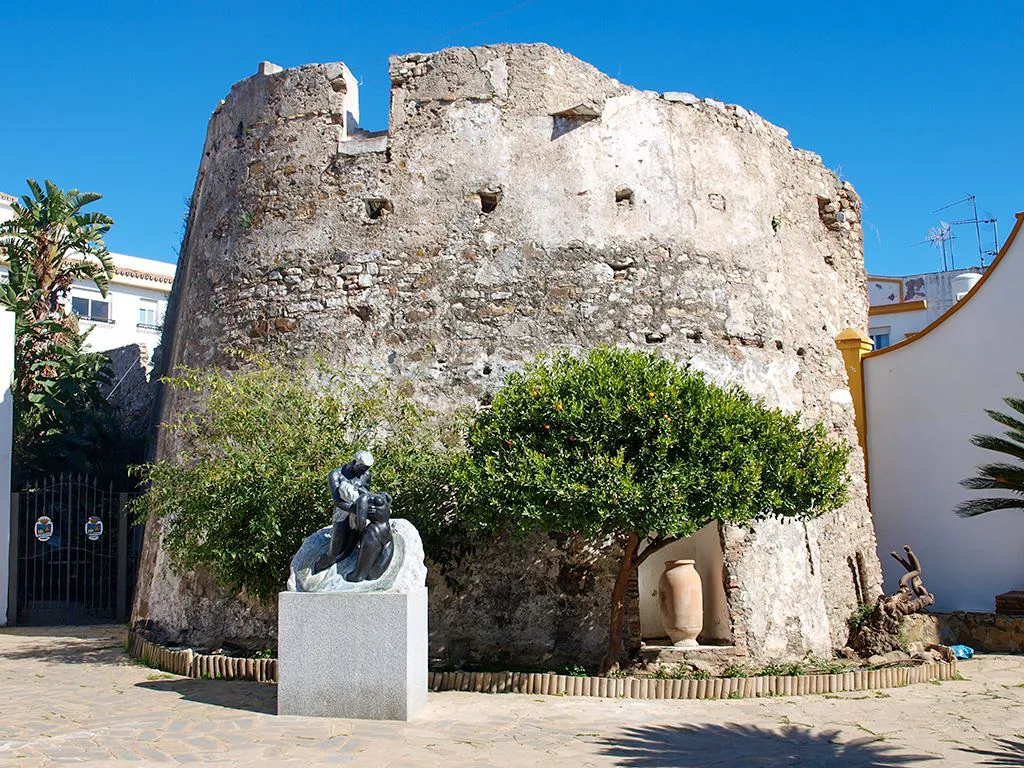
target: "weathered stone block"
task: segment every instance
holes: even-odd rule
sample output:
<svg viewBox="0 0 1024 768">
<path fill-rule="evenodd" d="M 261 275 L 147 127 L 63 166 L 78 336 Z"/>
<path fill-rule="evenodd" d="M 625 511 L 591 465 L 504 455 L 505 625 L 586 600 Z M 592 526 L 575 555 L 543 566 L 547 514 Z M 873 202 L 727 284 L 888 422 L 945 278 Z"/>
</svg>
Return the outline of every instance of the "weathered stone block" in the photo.
<svg viewBox="0 0 1024 768">
<path fill-rule="evenodd" d="M 423 588 L 404 593 L 280 593 L 278 604 L 278 714 L 384 720 L 408 720 L 427 704 L 427 590 Z"/>
</svg>

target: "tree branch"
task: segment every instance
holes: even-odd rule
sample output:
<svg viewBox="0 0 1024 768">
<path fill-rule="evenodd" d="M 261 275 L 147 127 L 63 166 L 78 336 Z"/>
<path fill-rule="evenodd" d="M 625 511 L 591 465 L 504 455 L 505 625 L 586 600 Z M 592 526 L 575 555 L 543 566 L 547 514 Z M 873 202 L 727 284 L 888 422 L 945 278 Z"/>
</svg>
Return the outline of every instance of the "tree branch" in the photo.
<svg viewBox="0 0 1024 768">
<path fill-rule="evenodd" d="M 665 538 L 659 537 L 654 539 L 645 547 L 641 553 L 634 557 L 634 564 L 638 567 L 651 555 L 668 545 L 681 539 L 681 536 L 674 536 Z"/>
</svg>

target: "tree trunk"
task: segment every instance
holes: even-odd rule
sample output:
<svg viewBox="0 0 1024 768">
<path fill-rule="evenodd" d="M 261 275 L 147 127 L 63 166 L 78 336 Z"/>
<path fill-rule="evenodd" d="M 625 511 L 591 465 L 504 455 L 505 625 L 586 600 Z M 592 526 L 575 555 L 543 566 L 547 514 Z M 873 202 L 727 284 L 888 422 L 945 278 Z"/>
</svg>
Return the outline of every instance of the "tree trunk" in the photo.
<svg viewBox="0 0 1024 768">
<path fill-rule="evenodd" d="M 623 631 L 625 616 L 625 595 L 631 574 L 636 568 L 635 558 L 640 540 L 636 534 L 630 533 L 624 542 L 622 559 L 612 592 L 607 651 L 600 668 L 601 674 L 605 674 L 617 668 L 621 657 L 623 645 Z"/>
<path fill-rule="evenodd" d="M 861 656 L 883 655 L 888 652 L 900 649 L 901 640 L 900 633 L 904 618 L 909 614 L 916 613 L 933 604 L 935 598 L 925 587 L 921 578 L 921 563 L 909 546 L 904 546 L 907 557 L 902 559 L 896 552 L 890 554 L 908 570 L 900 580 L 898 591 L 890 596 L 880 596 L 873 609 L 860 626 L 852 629 L 848 645 Z"/>
</svg>

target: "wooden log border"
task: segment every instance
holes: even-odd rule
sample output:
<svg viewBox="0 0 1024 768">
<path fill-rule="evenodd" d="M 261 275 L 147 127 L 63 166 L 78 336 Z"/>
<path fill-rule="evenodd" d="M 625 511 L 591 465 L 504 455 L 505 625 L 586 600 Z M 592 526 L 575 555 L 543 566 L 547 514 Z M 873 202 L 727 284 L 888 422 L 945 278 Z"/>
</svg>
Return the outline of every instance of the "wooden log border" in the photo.
<svg viewBox="0 0 1024 768">
<path fill-rule="evenodd" d="M 914 667 L 895 667 L 830 674 L 697 679 L 680 679 L 585 677 L 566 676 L 553 673 L 436 671 L 428 672 L 428 689 L 437 692 L 448 691 L 612 698 L 701 700 L 770 697 L 810 694 L 828 694 L 903 687 L 914 684 L 958 679 L 957 662 L 924 663 Z M 245 680 L 269 683 L 277 682 L 277 659 L 240 658 L 196 653 L 190 649 L 173 650 L 149 641 L 134 631 L 129 631 L 125 647 L 130 656 L 149 666 L 171 674 L 195 678 Z"/>
</svg>

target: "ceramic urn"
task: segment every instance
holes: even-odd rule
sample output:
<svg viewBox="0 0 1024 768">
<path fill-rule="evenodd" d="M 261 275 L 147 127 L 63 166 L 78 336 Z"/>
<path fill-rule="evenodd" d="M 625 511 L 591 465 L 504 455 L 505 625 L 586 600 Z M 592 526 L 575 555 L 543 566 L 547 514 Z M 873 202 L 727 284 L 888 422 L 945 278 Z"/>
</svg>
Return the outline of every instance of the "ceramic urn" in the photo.
<svg viewBox="0 0 1024 768">
<path fill-rule="evenodd" d="M 702 582 L 694 566 L 695 560 L 666 560 L 665 569 L 659 580 L 659 597 L 661 616 L 664 627 L 672 643 L 678 647 L 697 647 L 697 638 L 703 628 L 703 607 Z"/>
</svg>

